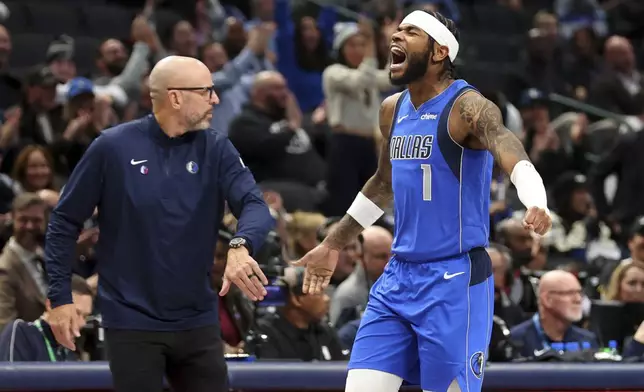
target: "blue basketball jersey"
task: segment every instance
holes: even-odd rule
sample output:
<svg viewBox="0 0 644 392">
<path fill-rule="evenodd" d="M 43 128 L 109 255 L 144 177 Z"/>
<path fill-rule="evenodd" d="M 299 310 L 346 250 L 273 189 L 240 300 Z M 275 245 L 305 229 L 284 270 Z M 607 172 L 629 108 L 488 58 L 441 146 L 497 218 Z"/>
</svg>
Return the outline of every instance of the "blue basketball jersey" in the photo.
<svg viewBox="0 0 644 392">
<path fill-rule="evenodd" d="M 424 103 L 417 109 L 412 105 L 408 91 L 402 93 L 397 104 L 390 137 L 390 155 L 394 198 L 395 236 L 392 251 L 397 258 L 407 261 L 420 262 L 439 260 L 467 252 L 473 248 L 487 246 L 489 235 L 489 204 L 493 157 L 487 150 L 474 150 L 463 147 L 454 141 L 448 131 L 448 119 L 454 103 L 461 95 L 474 88 L 463 80 L 456 80 L 442 93 Z"/>
</svg>

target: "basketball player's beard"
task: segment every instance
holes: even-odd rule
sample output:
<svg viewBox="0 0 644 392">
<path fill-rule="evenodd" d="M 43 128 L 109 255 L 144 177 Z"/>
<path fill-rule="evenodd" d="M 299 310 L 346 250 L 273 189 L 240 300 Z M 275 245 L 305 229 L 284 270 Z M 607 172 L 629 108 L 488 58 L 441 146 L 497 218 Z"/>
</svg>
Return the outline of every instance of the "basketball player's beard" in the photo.
<svg viewBox="0 0 644 392">
<path fill-rule="evenodd" d="M 403 74 L 403 75 L 397 78 L 392 76 L 391 71 L 389 75 L 391 83 L 396 86 L 407 85 L 420 79 L 423 78 L 427 71 L 430 59 L 430 51 L 428 48 L 426 51 L 419 53 L 409 54 L 407 60 L 407 68 Z"/>
</svg>

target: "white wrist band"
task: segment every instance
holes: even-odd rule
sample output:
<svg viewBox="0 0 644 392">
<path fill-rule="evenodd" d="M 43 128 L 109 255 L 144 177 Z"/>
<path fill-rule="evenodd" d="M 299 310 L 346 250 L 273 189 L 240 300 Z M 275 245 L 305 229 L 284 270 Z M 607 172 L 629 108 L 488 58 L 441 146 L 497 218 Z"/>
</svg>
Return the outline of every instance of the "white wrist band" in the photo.
<svg viewBox="0 0 644 392">
<path fill-rule="evenodd" d="M 515 165 L 510 177 L 511 181 L 516 187 L 518 196 L 521 202 L 527 208 L 535 207 L 545 209 L 548 213 L 547 202 L 547 194 L 541 177 L 534 167 L 532 163 L 526 160 L 522 160 Z"/>
<path fill-rule="evenodd" d="M 384 211 L 362 193 L 361 191 L 356 197 L 353 203 L 347 211 L 348 216 L 349 215 L 364 228 L 370 227 L 372 225 L 384 214 Z"/>
</svg>

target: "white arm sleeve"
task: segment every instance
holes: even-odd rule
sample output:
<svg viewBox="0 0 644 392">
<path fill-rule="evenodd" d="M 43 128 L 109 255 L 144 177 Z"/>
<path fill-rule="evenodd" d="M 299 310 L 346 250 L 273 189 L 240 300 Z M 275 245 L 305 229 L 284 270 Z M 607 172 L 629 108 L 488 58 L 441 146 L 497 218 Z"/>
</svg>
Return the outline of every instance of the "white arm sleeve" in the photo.
<svg viewBox="0 0 644 392">
<path fill-rule="evenodd" d="M 519 199 L 526 208 L 536 207 L 544 209 L 548 212 L 547 205 L 547 194 L 541 177 L 531 162 L 525 160 L 521 160 L 514 167 L 510 177 L 512 183 L 515 185 Z"/>
</svg>

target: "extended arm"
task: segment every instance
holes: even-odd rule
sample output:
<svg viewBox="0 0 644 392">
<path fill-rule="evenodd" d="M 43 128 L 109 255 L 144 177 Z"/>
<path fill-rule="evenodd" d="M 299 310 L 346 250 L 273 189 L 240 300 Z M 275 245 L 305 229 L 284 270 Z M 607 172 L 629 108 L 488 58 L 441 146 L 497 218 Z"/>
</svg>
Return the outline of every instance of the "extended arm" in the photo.
<svg viewBox="0 0 644 392">
<path fill-rule="evenodd" d="M 476 92 L 472 91 L 464 94 L 459 100 L 458 109 L 460 125 L 459 129 L 465 128 L 469 135 L 473 136 L 487 149 L 491 152 L 501 168 L 509 175 L 512 182 L 516 187 L 519 199 L 529 211 L 525 221 L 539 234 L 543 234 L 549 229 L 550 221 L 542 216 L 548 215 L 547 202 L 547 194 L 541 177 L 532 164 L 520 140 L 509 130 L 503 124 L 501 112 L 496 105 Z M 540 217 L 533 223 L 530 209 L 538 208 Z"/>
<path fill-rule="evenodd" d="M 399 93 L 385 99 L 381 105 L 379 123 L 380 121 L 380 129 L 384 139 L 381 144 L 378 168 L 375 174 L 367 181 L 351 207 L 336 227 L 332 230 L 323 242 L 333 249 L 342 249 L 366 227 L 372 224 L 383 214 L 382 209 L 392 200 L 393 194 L 392 188 L 391 163 L 389 159 L 388 142 L 394 109 Z"/>
</svg>

